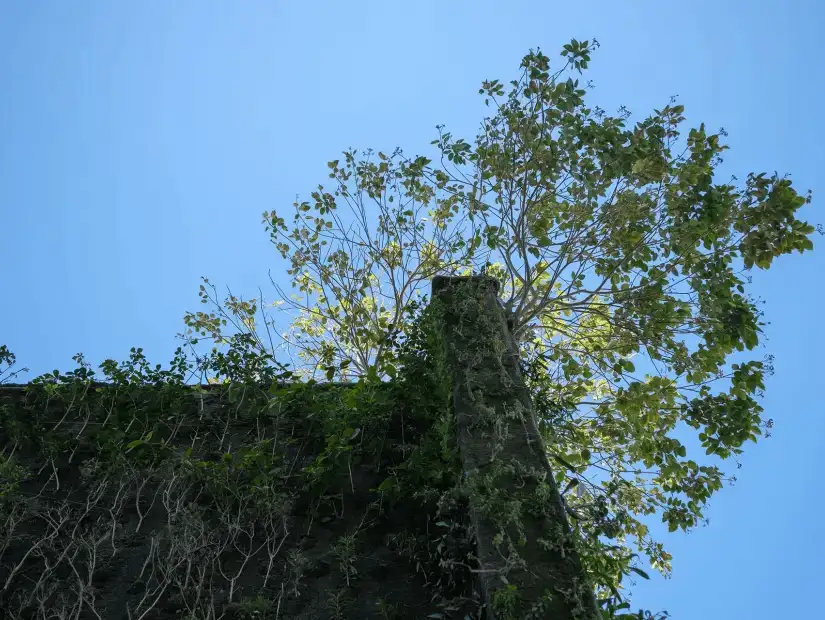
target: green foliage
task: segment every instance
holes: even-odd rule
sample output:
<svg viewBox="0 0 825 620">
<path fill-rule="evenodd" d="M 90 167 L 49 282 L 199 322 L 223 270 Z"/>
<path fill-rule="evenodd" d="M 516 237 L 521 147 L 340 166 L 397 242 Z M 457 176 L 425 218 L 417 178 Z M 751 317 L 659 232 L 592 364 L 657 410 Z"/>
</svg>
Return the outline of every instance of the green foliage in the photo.
<svg viewBox="0 0 825 620">
<path fill-rule="evenodd" d="M 289 221 L 273 210 L 263 220 L 281 257 L 287 261 L 295 295 L 278 288 L 279 302 L 296 314 L 284 339 L 297 353 L 306 374 L 397 377 L 397 342 L 410 336 L 410 306 L 416 304 L 433 275 L 484 272 L 501 279 L 501 300 L 519 342 L 548 451 L 559 464 L 557 484 L 577 486 L 566 497 L 588 569 L 605 597 L 619 591 L 622 576 L 632 573 L 638 554 L 667 576 L 672 560 L 662 543 L 652 538 L 645 522 L 655 514 L 672 530 L 687 530 L 704 522 L 708 499 L 729 480 L 718 459 L 734 458 L 769 425 L 758 402 L 772 360 L 741 359 L 759 345 L 763 324 L 757 303 L 747 294 L 748 270 L 769 268 L 776 256 L 811 250 L 814 227 L 795 216 L 811 198 L 797 193 L 788 177 L 758 173 L 720 183 L 716 171 L 726 147 L 724 130 L 711 134 L 703 124 L 684 132 L 684 106 L 674 101 L 634 124 L 624 107 L 615 117 L 586 102 L 588 88 L 568 74 L 586 71 L 597 41 L 572 41 L 563 48 L 558 70 L 541 51 L 532 51 L 522 59 L 520 76 L 507 84 L 487 79 L 479 91 L 492 111 L 472 143 L 438 127 L 437 158 L 349 150 L 329 164 L 331 187 L 319 186 L 308 201 L 296 201 Z M 186 315 L 191 328 L 220 338 L 221 324 L 248 325 L 258 308 L 255 299 L 238 314 L 234 296 L 223 306 L 215 294 L 205 297 L 217 313 Z M 692 428 L 706 453 L 697 459 L 676 436 Z"/>
<path fill-rule="evenodd" d="M 674 100 L 634 124 L 624 107 L 614 116 L 586 102 L 589 87 L 573 77 L 587 69 L 597 41 L 572 41 L 563 48 L 558 69 L 540 50 L 523 57 L 520 76 L 508 83 L 487 79 L 478 90 L 491 110 L 474 141 L 457 138 L 439 125 L 434 158 L 349 150 L 329 165 L 330 188 L 319 186 L 309 200 L 296 200 L 291 219 L 275 211 L 264 213 L 264 223 L 280 256 L 287 261 L 294 295 L 278 288 L 279 301 L 294 313 L 290 330 L 282 336 L 303 361 L 298 373 L 396 378 L 399 365 L 395 343 L 410 337 L 410 312 L 434 274 L 486 273 L 501 280 L 501 302 L 522 348 L 523 369 L 529 380 L 548 451 L 558 466 L 557 484 L 575 489 L 565 496 L 588 569 L 605 597 L 619 591 L 622 576 L 632 573 L 639 555 L 667 576 L 673 559 L 644 523 L 656 515 L 672 530 L 688 530 L 705 522 L 707 501 L 729 480 L 720 461 L 738 457 L 747 441 L 756 441 L 773 422 L 763 418 L 759 400 L 772 359 L 746 359 L 759 344 L 763 323 L 758 303 L 747 294 L 748 271 L 769 268 L 777 256 L 811 250 L 814 227 L 796 217 L 811 196 L 798 193 L 788 177 L 755 173 L 721 182 L 716 170 L 727 147 L 724 130 L 712 133 L 703 124 L 684 131 L 685 107 Z M 192 329 L 218 337 L 228 320 L 245 329 L 258 307 L 255 299 L 236 313 L 237 299 L 205 295 L 216 313 L 186 315 Z M 678 436 L 693 428 L 705 454 L 691 456 Z"/>
<path fill-rule="evenodd" d="M 83 520 L 76 510 L 88 500 L 89 509 L 108 515 L 97 524 L 111 534 L 95 539 L 120 555 L 132 553 L 136 537 L 147 536 L 147 569 L 157 580 L 135 587 L 167 588 L 190 609 L 189 618 L 219 614 L 221 603 L 238 618 L 271 618 L 290 599 L 301 599 L 313 585 L 311 575 L 318 563 L 299 546 L 288 547 L 295 502 L 310 501 L 305 513 L 310 527 L 344 517 L 327 509 L 351 489 L 341 489 L 341 480 L 350 480 L 361 470 L 382 470 L 393 483 L 369 490 L 371 501 L 357 528 L 333 540 L 327 551 L 342 587 L 358 587 L 365 555 L 358 538 L 393 504 L 412 500 L 445 527 L 430 525 L 431 535 L 417 538 L 411 553 L 398 556 L 424 578 L 432 594 L 431 608 L 446 612 L 471 605 L 455 598 L 472 590 L 470 545 L 466 523 L 454 518 L 467 510 L 453 495 L 460 470 L 451 429 L 450 385 L 430 349 L 438 343 L 433 314 L 412 306 L 406 310 L 417 315 L 407 340 L 394 346 L 402 377 L 388 384 L 365 378 L 353 383 L 333 385 L 291 381 L 293 374 L 266 353 L 257 353 L 251 335 L 237 332 L 207 355 L 188 356 L 179 348 L 168 368 L 149 365 L 141 349 L 134 348 L 126 362 L 104 361 L 96 371 L 79 354 L 75 371 L 49 373 L 0 396 L 0 516 L 12 529 L 27 519 L 48 524 L 55 514 Z M 91 543 L 68 530 L 61 535 L 0 539 L 0 582 L 12 584 L 16 598 L 10 601 L 0 589 L 0 607 L 27 604 L 66 585 L 60 570 L 92 571 L 85 556 L 59 551 Z M 233 572 L 246 552 L 263 561 L 265 595 L 250 600 Z M 333 617 L 352 617 L 350 596 L 341 589 L 329 597 L 328 608 Z M 139 616 L 158 598 L 138 595 L 129 601 L 132 615 Z M 212 575 L 218 596 L 205 596 L 196 576 Z M 15 569 L 4 544 L 18 554 L 33 549 Z M 8 573 L 25 564 L 26 572 L 38 572 L 40 580 L 22 581 L 26 575 Z M 395 604 L 384 601 L 383 615 L 403 614 Z M 272 587 L 279 564 L 283 565 L 281 590 Z M 76 597 L 92 597 L 92 592 L 80 584 Z M 295 465 L 302 454 L 310 457 L 303 467 Z M 153 506 L 163 511 L 160 527 Z M 55 605 L 74 600 L 67 593 Z M 76 473 L 80 486 L 68 482 Z M 130 506 L 137 512 L 130 522 Z M 402 429 L 391 429 L 401 419 Z"/>
<path fill-rule="evenodd" d="M 349 587 L 351 580 L 357 577 L 358 571 L 355 565 L 357 557 L 357 540 L 355 534 L 349 534 L 340 537 L 332 546 L 331 550 L 338 562 L 339 567 Z"/>
<path fill-rule="evenodd" d="M 253 598 L 244 599 L 228 608 L 234 613 L 233 617 L 239 620 L 267 620 L 274 619 L 277 609 L 277 603 L 263 596 L 257 596 Z"/>
<path fill-rule="evenodd" d="M 336 592 L 332 592 L 328 594 L 330 612 L 332 620 L 341 620 L 350 617 L 347 612 L 351 599 L 350 595 L 344 588 Z"/>
<path fill-rule="evenodd" d="M 0 454 L 0 503 L 12 503 L 18 494 L 19 482 L 26 477 L 26 469 L 13 459 Z"/>
<path fill-rule="evenodd" d="M 493 596 L 493 608 L 497 615 L 504 620 L 516 620 L 515 613 L 517 609 L 516 605 L 519 598 L 519 593 L 517 587 L 512 584 L 506 584 L 504 588 L 498 589 Z"/>
<path fill-rule="evenodd" d="M 380 616 L 382 620 L 398 620 L 400 617 L 397 605 L 389 602 L 385 598 L 380 598 L 376 603 Z"/>
<path fill-rule="evenodd" d="M 7 345 L 0 345 L 0 385 L 11 382 L 12 379 L 19 374 L 29 370 L 25 368 L 15 371 L 10 370 L 16 365 L 16 356 L 8 349 Z"/>
<path fill-rule="evenodd" d="M 289 219 L 272 210 L 262 218 L 292 283 L 291 295 L 276 284 L 277 302 L 220 295 L 206 278 L 199 294 L 210 310 L 185 315 L 193 359 L 178 350 L 169 370 L 150 366 L 138 348 L 123 365 L 108 360 L 101 367 L 105 386 L 80 355 L 76 371 L 50 374 L 31 382 L 26 418 L 2 410 L 1 425 L 15 447 L 38 450 L 53 466 L 56 485 L 61 455 L 94 451 L 84 470 L 86 478 L 133 469 L 184 472 L 228 512 L 248 496 L 263 515 L 285 500 L 273 478 L 284 475 L 283 446 L 262 441 L 231 451 L 221 436 L 217 458 L 175 453 L 169 446 L 181 413 L 203 389 L 189 383 L 211 384 L 249 420 L 281 418 L 271 403 L 289 403 L 307 413 L 299 424 L 316 430 L 322 447 L 302 473 L 305 484 L 321 496 L 352 471 L 354 460 L 377 451 L 388 431 L 388 403 L 400 407 L 419 440 L 399 445 L 402 455 L 376 490 L 389 502 L 409 497 L 438 505 L 437 514 L 454 509 L 466 491 L 454 442 L 451 387 L 436 326 L 438 303 L 423 311 L 426 288 L 435 274 L 486 273 L 500 279 L 500 300 L 519 345 L 538 420 L 585 566 L 598 591 L 606 617 L 654 617 L 648 611 L 629 616 L 622 591 L 623 578 L 646 575 L 639 559 L 668 576 L 672 558 L 645 523 L 655 516 L 675 532 L 705 523 L 708 500 L 730 480 L 722 466 L 771 427 L 758 402 L 773 360 L 752 358 L 762 335 L 762 311 L 747 291 L 750 270 L 770 268 L 777 256 L 811 250 L 814 227 L 796 217 L 811 196 L 799 194 L 787 177 L 754 172 L 722 183 L 718 177 L 726 132 L 709 132 L 703 124 L 685 131 L 684 107 L 674 100 L 633 124 L 626 109 L 613 116 L 586 102 L 588 88 L 575 78 L 588 68 L 596 41 L 572 41 L 563 48 L 558 70 L 541 51 L 528 52 L 514 81 L 485 80 L 479 92 L 491 111 L 474 140 L 458 139 L 439 125 L 434 158 L 349 150 L 329 165 L 330 188 L 319 185 L 308 200 L 295 200 Z M 518 527 L 519 509 L 491 489 L 483 509 Z M 2 498 L 13 498 L 25 472 L 8 459 L 0 463 Z M 49 407 L 72 402 L 65 415 L 83 413 L 90 429 L 75 436 Z M 293 371 L 276 361 L 276 339 L 284 340 L 299 362 Z M 266 309 L 275 306 L 291 311 L 291 327 L 283 334 Z M 0 382 L 8 382 L 15 357 L 0 346 Z M 419 570 L 437 555 L 428 545 L 411 545 Z M 136 389 L 152 385 L 161 406 L 137 404 Z M 316 380 L 358 380 L 341 391 L 331 385 L 322 398 Z M 694 433 L 705 454 L 688 454 L 684 433 Z M 545 510 L 550 495 L 539 485 L 531 510 Z M 201 339 L 215 343 L 208 355 L 195 354 Z M 505 588 L 496 592 L 504 609 L 514 594 Z"/>
</svg>

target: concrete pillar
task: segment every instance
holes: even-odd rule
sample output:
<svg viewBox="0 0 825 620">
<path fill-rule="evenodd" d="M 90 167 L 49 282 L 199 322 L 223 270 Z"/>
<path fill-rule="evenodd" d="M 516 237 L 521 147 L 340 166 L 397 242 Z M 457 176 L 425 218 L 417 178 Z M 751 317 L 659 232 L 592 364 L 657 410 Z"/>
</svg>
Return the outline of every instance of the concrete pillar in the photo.
<svg viewBox="0 0 825 620">
<path fill-rule="evenodd" d="M 595 620 L 599 615 L 593 591 L 585 576 L 561 497 L 552 474 L 541 436 L 535 421 L 530 394 L 519 371 L 519 348 L 508 328 L 504 311 L 497 299 L 499 282 L 487 276 L 435 277 L 432 283 L 433 303 L 441 307 L 447 367 L 451 376 L 459 447 L 476 535 L 482 591 L 492 618 L 499 620 L 550 618 L 557 620 Z"/>
</svg>

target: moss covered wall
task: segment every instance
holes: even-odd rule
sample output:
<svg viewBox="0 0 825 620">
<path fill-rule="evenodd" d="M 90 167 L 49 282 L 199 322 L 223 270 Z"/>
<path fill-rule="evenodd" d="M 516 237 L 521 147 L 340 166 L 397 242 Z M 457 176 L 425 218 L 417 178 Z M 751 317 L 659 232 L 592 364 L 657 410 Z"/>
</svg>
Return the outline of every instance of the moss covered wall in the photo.
<svg viewBox="0 0 825 620">
<path fill-rule="evenodd" d="M 584 576 L 564 509 L 533 414 L 530 395 L 519 370 L 519 353 L 498 300 L 498 281 L 487 277 L 435 278 L 432 297 L 442 303 L 447 365 L 451 373 L 459 449 L 476 537 L 483 596 L 497 619 L 534 618 L 575 619 L 599 617 L 594 595 Z"/>
<path fill-rule="evenodd" d="M 39 378 L 28 385 L 0 387 L 0 617 L 15 620 L 173 620 L 377 618 L 455 618 L 459 620 L 533 618 L 592 618 L 592 595 L 584 583 L 561 503 L 533 419 L 529 396 L 518 370 L 518 353 L 495 297 L 495 282 L 485 278 L 435 279 L 433 300 L 416 322 L 398 352 L 401 373 L 393 383 L 365 380 L 351 384 L 292 383 L 273 369 L 266 384 L 260 382 L 262 361 L 242 345 L 213 360 L 229 382 L 207 386 L 186 385 L 183 361 L 168 371 L 151 368 L 137 351 L 127 363 L 105 363 L 106 382 L 97 382 L 87 366 Z"/>
<path fill-rule="evenodd" d="M 60 384 L 5 387 L 0 394 L 0 617 L 12 619 L 78 618 L 83 619 L 261 618 L 274 619 L 477 617 L 478 605 L 470 570 L 439 565 L 447 557 L 464 559 L 473 550 L 460 501 L 439 511 L 439 483 L 411 467 L 409 477 L 404 470 L 429 450 L 423 436 L 430 422 L 427 413 L 405 406 L 397 385 L 319 386 L 219 386 L 206 390 L 176 385 L 97 385 L 68 380 Z M 410 491 L 413 483 L 425 493 Z"/>
</svg>

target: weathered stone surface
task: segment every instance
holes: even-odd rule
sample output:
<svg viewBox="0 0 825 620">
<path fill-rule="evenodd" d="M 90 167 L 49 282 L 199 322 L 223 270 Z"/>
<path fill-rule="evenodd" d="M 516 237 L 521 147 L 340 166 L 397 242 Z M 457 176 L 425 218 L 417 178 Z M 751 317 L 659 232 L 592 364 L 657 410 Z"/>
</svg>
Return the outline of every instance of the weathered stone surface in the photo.
<svg viewBox="0 0 825 620">
<path fill-rule="evenodd" d="M 476 532 L 483 595 L 489 608 L 493 609 L 495 596 L 509 583 L 519 595 L 512 618 L 525 618 L 533 608 L 536 618 L 570 619 L 595 618 L 598 613 L 592 589 L 588 585 L 576 551 L 560 493 L 556 486 L 533 413 L 530 395 L 520 372 L 518 347 L 508 328 L 506 318 L 497 298 L 498 281 L 484 276 L 450 278 L 442 277 L 433 280 L 433 298 L 443 302 L 445 335 L 448 364 L 453 376 L 453 390 L 459 447 L 466 477 L 479 481 L 470 495 L 471 518 Z M 516 521 L 489 515 L 488 504 L 497 502 L 521 508 L 519 516 L 523 529 L 519 531 Z M 513 541 L 525 540 L 514 549 L 524 562 L 524 566 L 514 566 L 507 562 L 508 550 L 496 540 L 502 528 Z M 534 503 L 539 494 L 543 497 L 541 514 L 531 515 L 524 508 Z M 547 594 L 552 593 L 542 612 L 532 606 Z M 540 539 L 551 544 L 543 547 Z"/>
<path fill-rule="evenodd" d="M 352 384 L 295 385 L 281 391 L 257 384 L 166 388 L 151 384 L 70 383 L 62 391 L 0 385 L 0 524 L 0 617 L 42 619 L 54 617 L 161 620 L 186 619 L 392 618 L 591 619 L 594 603 L 582 571 L 532 411 L 530 395 L 519 371 L 519 353 L 497 298 L 498 282 L 487 277 L 439 278 L 433 280 L 433 306 L 442 327 L 428 331 L 438 350 L 415 358 L 434 373 L 370 386 L 375 428 L 367 430 Z M 358 419 L 358 442 L 330 455 L 338 465 L 321 483 L 306 474 L 335 440 L 349 442 L 355 428 L 338 428 L 323 416 L 331 411 Z M 416 484 L 428 485 L 429 499 L 418 498 L 419 486 L 386 497 L 379 488 L 406 466 Z M 271 455 L 260 482 L 251 483 L 256 447 Z M 351 566 L 344 567 L 335 546 L 357 534 Z M 404 459 L 417 448 L 426 451 L 429 472 L 419 472 Z M 222 480 L 223 470 L 246 486 L 230 483 L 216 491 L 202 480 Z M 277 479 L 264 508 L 250 498 Z M 94 463 L 103 453 L 108 464 L 102 475 Z M 534 607 L 548 591 L 553 594 L 541 611 Z M 486 616 L 479 616 L 479 589 L 486 604 Z M 501 593 L 518 595 L 503 607 Z M 68 614 L 75 600 L 83 609 Z M 18 465 L 26 474 L 13 481 Z M 442 509 L 444 495 L 453 503 Z"/>
</svg>

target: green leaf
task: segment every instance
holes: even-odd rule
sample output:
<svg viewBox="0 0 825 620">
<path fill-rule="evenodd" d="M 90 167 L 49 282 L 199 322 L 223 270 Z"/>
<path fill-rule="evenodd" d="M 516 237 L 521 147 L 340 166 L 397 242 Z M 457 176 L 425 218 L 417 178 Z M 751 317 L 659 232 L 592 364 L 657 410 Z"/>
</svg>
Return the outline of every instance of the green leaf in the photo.
<svg viewBox="0 0 825 620">
<path fill-rule="evenodd" d="M 378 490 L 382 492 L 387 492 L 397 487 L 397 480 L 395 476 L 390 476 L 385 478 L 378 487 Z"/>
</svg>

